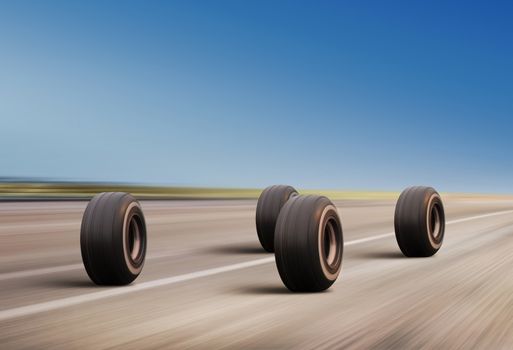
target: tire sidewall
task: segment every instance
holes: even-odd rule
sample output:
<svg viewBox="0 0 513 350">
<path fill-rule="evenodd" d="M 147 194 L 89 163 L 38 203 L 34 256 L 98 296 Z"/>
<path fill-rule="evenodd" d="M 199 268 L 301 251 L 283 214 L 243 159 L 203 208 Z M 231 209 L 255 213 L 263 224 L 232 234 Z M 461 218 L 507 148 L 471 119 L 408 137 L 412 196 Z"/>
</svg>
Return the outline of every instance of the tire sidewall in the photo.
<svg viewBox="0 0 513 350">
<path fill-rule="evenodd" d="M 343 241 L 342 226 L 336 208 L 330 200 L 322 196 L 308 195 L 310 196 L 297 196 L 286 203 L 281 211 L 277 222 L 275 239 L 276 255 L 276 264 L 282 281 L 289 290 L 296 292 L 319 292 L 325 290 L 331 286 L 339 275 L 342 267 Z M 339 234 L 338 246 L 334 268 L 329 268 L 324 260 L 324 233 L 325 223 L 329 220 L 335 220 Z"/>
<path fill-rule="evenodd" d="M 144 265 L 147 241 L 146 236 L 146 227 L 140 204 L 138 201 L 134 200 L 128 204 L 123 217 L 123 224 L 121 232 L 122 239 L 123 257 L 125 262 L 125 266 L 131 274 L 136 276 L 141 272 Z M 130 220 L 135 217 L 140 221 L 138 227 L 141 237 L 141 246 L 139 249 L 139 254 L 135 260 L 131 258 L 128 240 L 129 240 L 129 228 Z"/>
<path fill-rule="evenodd" d="M 336 280 L 341 270 L 343 251 L 343 245 L 342 230 L 340 221 L 336 207 L 332 204 L 327 204 L 322 210 L 318 223 L 317 237 L 318 237 L 317 253 L 319 258 L 320 267 L 325 278 L 333 282 Z M 334 259 L 334 264 L 329 265 L 325 258 L 326 254 L 324 246 L 325 234 L 325 227 L 328 223 L 328 222 L 337 224 L 335 235 L 341 234 L 337 239 L 340 244 L 336 247 L 336 251 Z"/>
<path fill-rule="evenodd" d="M 87 272 L 92 281 L 100 285 L 125 285 L 131 283 L 140 273 L 144 265 L 147 243 L 146 224 L 140 203 L 130 194 L 119 192 L 106 192 L 97 195 L 89 202 L 83 216 L 80 236 L 82 259 Z M 128 246 L 128 227 L 130 219 L 136 216 L 139 235 L 139 253 L 135 256 L 135 260 L 130 258 Z"/>
<path fill-rule="evenodd" d="M 436 191 L 432 190 L 432 192 L 428 194 L 428 198 L 427 203 L 425 210 L 425 221 L 424 219 L 425 225 L 426 235 L 432 248 L 437 250 L 441 247 L 443 240 L 445 232 L 445 215 L 443 206 L 442 201 L 440 195 Z M 439 235 L 436 237 L 434 237 L 433 233 L 429 226 L 430 226 L 430 222 L 431 212 L 434 206 L 438 206 L 440 218 L 439 219 Z"/>
<path fill-rule="evenodd" d="M 285 185 L 275 185 L 265 188 L 259 197 L 257 204 L 255 219 L 257 234 L 259 241 L 264 249 L 269 252 L 274 252 L 274 239 L 276 224 L 280 213 L 283 207 L 289 199 L 299 194 L 293 187 Z"/>
</svg>

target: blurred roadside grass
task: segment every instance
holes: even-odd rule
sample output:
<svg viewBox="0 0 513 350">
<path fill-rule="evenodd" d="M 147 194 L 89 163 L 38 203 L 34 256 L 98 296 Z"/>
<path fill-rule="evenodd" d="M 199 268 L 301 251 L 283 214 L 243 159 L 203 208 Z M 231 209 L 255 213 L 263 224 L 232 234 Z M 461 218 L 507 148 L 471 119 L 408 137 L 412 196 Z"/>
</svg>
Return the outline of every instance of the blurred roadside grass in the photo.
<svg viewBox="0 0 513 350">
<path fill-rule="evenodd" d="M 140 199 L 257 199 L 263 189 L 249 188 L 245 189 L 237 188 L 178 187 L 100 183 L 51 182 L 0 182 L 0 200 L 34 200 L 57 199 L 88 199 L 100 192 L 128 192 Z M 300 190 L 300 194 L 315 194 L 324 195 L 333 200 L 396 200 L 401 192 L 387 191 L 360 191 L 338 190 Z M 491 198 L 511 199 L 511 196 L 476 194 L 443 193 L 444 196 L 465 200 Z"/>
<path fill-rule="evenodd" d="M 141 199 L 257 199 L 263 189 L 249 188 L 244 189 L 236 188 L 178 187 L 153 186 L 120 184 L 76 183 L 42 182 L 14 182 L 10 183 L 0 183 L 0 199 L 88 199 L 100 192 L 128 192 Z M 299 190 L 303 194 L 321 194 L 335 200 L 340 199 L 393 199 L 398 197 L 399 193 L 394 192 L 339 191 L 333 190 Z"/>
</svg>

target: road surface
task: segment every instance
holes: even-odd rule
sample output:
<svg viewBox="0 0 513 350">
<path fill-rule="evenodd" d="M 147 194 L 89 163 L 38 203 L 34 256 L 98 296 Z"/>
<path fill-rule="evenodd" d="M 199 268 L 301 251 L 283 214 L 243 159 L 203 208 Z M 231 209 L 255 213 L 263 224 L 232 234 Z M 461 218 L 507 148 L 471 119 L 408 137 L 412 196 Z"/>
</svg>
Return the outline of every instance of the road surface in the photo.
<svg viewBox="0 0 513 350">
<path fill-rule="evenodd" d="M 81 263 L 79 240 L 80 221 L 86 202 L 0 203 L 0 348 L 5 349 L 91 349 L 120 348 L 125 349 L 166 348 L 186 349 L 247 348 L 291 348 L 298 349 L 365 348 L 388 349 L 423 348 L 480 348 L 484 349 L 513 348 L 513 200 L 504 197 L 472 198 L 445 198 L 447 224 L 444 245 L 435 257 L 414 259 L 402 257 L 393 235 L 393 218 L 395 201 L 336 201 L 343 224 L 345 244 L 342 273 L 336 283 L 326 292 L 314 294 L 294 294 L 285 289 L 279 277 L 272 254 L 264 253 L 257 240 L 254 221 L 256 201 L 142 201 L 148 227 L 149 243 L 146 263 L 142 273 L 132 286 L 124 287 L 97 287 L 90 282 Z"/>
</svg>

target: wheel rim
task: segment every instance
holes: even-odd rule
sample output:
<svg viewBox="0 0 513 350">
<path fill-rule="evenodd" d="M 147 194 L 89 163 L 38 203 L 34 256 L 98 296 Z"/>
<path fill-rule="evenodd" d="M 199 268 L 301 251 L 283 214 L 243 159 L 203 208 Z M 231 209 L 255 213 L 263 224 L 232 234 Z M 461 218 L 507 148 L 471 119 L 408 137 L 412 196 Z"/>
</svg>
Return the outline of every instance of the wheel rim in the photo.
<svg viewBox="0 0 513 350">
<path fill-rule="evenodd" d="M 334 225 L 333 219 L 329 219 L 326 223 L 324 230 L 324 249 L 323 256 L 324 254 L 324 259 L 328 266 L 332 268 L 335 264 L 337 255 L 337 250 L 338 250 L 337 246 L 338 242 L 337 236 Z"/>
<path fill-rule="evenodd" d="M 320 262 L 320 266 L 326 278 L 332 281 L 336 279 L 341 269 L 343 249 L 343 241 L 342 228 L 338 217 L 336 208 L 332 205 L 328 205 L 324 209 L 321 215 L 318 235 L 318 245 Z"/>
<path fill-rule="evenodd" d="M 135 215 L 131 217 L 128 228 L 128 245 L 129 253 L 131 260 L 135 262 L 141 253 L 142 243 L 142 237 L 140 225 L 138 216 Z"/>
<path fill-rule="evenodd" d="M 429 221 L 428 225 L 429 233 L 433 238 L 438 239 L 441 234 L 441 217 L 440 208 L 439 206 L 436 202 L 431 208 L 429 217 Z"/>
</svg>

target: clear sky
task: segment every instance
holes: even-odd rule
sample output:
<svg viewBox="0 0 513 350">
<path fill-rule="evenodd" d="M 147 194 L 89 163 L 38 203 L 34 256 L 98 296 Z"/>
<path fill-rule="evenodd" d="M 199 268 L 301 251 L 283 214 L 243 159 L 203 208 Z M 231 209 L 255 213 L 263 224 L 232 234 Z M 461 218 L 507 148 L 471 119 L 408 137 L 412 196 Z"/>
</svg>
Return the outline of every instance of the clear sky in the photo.
<svg viewBox="0 0 513 350">
<path fill-rule="evenodd" d="M 428 184 L 444 191 L 513 192 L 513 2 L 475 1 L 161 1 L 87 1 L 3 1 L 0 6 L 0 176 L 42 177 L 55 179 L 189 185 L 259 187 L 282 182 L 299 187 L 398 190 L 413 184 Z"/>
</svg>

